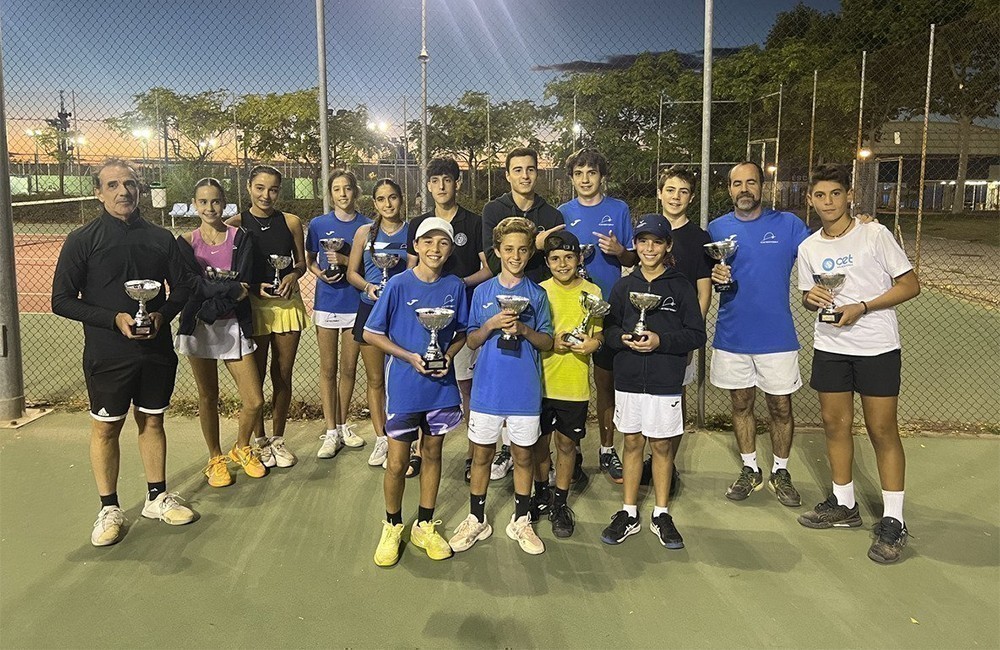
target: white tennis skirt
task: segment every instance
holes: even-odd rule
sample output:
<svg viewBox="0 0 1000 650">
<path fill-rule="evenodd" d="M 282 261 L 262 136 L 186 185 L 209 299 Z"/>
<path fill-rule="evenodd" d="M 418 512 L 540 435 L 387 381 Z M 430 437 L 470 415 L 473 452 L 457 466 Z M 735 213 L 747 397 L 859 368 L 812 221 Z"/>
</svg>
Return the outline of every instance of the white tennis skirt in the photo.
<svg viewBox="0 0 1000 650">
<path fill-rule="evenodd" d="M 218 320 L 210 325 L 200 320 L 197 321 L 194 332 L 189 335 L 175 335 L 175 348 L 178 353 L 191 357 L 220 360 L 237 360 L 255 351 L 256 345 L 251 339 L 244 337 L 236 318 L 227 318 Z"/>
</svg>

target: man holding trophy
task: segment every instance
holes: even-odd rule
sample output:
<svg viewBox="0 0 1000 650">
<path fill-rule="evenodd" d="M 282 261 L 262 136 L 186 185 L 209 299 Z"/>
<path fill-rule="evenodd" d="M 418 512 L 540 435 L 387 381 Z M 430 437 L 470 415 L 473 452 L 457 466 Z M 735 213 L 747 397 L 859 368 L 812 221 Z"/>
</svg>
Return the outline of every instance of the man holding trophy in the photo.
<svg viewBox="0 0 1000 650">
<path fill-rule="evenodd" d="M 195 514 L 166 491 L 165 472 L 166 442 L 163 421 L 173 390 L 177 364 L 169 324 L 187 302 L 186 275 L 175 238 L 167 231 L 144 220 L 138 212 L 140 185 L 137 174 L 126 161 L 113 159 L 104 163 L 95 176 L 95 195 L 104 207 L 100 217 L 70 233 L 60 253 L 52 287 L 52 309 L 55 314 L 83 323 L 85 340 L 83 362 L 91 412 L 90 458 L 102 505 L 90 539 L 94 546 L 113 545 L 124 537 L 126 521 L 117 494 L 120 457 L 119 438 L 131 405 L 138 428 L 138 440 L 148 488 L 142 516 L 175 525 L 191 523 Z M 168 283 L 171 289 L 168 299 L 163 288 Z"/>
</svg>

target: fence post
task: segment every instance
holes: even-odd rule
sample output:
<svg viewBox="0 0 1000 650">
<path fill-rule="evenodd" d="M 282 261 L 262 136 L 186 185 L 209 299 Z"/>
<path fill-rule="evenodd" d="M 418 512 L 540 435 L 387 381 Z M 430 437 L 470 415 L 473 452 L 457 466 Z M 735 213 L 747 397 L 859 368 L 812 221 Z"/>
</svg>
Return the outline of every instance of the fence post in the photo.
<svg viewBox="0 0 1000 650">
<path fill-rule="evenodd" d="M 930 24 L 925 100 L 925 107 L 922 132 L 920 173 L 918 191 L 918 204 L 915 240 L 914 269 L 919 275 L 921 247 L 921 233 L 924 198 L 924 189 L 926 177 L 927 144 L 933 64 L 935 24 Z"/>
<path fill-rule="evenodd" d="M 323 214 L 330 212 L 330 200 L 327 189 L 330 171 L 329 148 L 328 121 L 327 70 L 325 32 L 325 13 L 324 0 L 316 0 L 316 22 L 318 77 L 318 96 L 319 128 L 322 170 L 321 175 L 322 184 Z"/>
<path fill-rule="evenodd" d="M 711 129 L 712 95 L 713 35 L 713 0 L 704 0 L 703 78 L 701 152 L 700 222 L 701 229 L 706 229 L 708 224 L 711 175 Z M 697 427 L 702 428 L 705 424 L 705 404 L 706 394 L 705 377 L 706 345 L 699 350 L 698 361 L 698 374 Z"/>
</svg>

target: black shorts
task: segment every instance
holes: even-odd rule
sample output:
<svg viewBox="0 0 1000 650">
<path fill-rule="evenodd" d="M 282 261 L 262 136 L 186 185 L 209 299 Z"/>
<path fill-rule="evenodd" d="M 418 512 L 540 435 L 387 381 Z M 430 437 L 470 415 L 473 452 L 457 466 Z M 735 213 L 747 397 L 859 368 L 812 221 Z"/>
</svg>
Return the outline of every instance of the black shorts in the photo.
<svg viewBox="0 0 1000 650">
<path fill-rule="evenodd" d="M 85 358 L 83 364 L 90 405 L 91 415 L 97 420 L 110 422 L 124 419 L 128 414 L 130 405 L 134 405 L 139 411 L 150 414 L 161 414 L 168 408 L 174 387 L 178 360 L 174 353 L 166 354 L 144 354 L 126 358 L 92 359 Z"/>
<path fill-rule="evenodd" d="M 360 300 L 354 325 L 352 329 L 353 339 L 360 344 L 367 344 L 363 337 L 364 329 L 365 325 L 374 306 Z"/>
<path fill-rule="evenodd" d="M 612 350 L 605 344 L 596 352 L 592 356 L 593 362 L 595 366 L 609 372 L 613 370 L 613 364 L 616 351 Z"/>
<path fill-rule="evenodd" d="M 899 349 L 874 356 L 860 356 L 839 354 L 818 350 L 814 350 L 810 386 L 815 390 L 826 393 L 845 392 L 856 392 L 863 396 L 878 397 L 894 397 L 899 395 L 901 379 L 901 354 Z"/>
<path fill-rule="evenodd" d="M 548 435 L 556 431 L 578 443 L 585 437 L 589 402 L 583 401 L 571 401 L 543 398 L 540 418 L 541 430 L 541 435 Z"/>
</svg>

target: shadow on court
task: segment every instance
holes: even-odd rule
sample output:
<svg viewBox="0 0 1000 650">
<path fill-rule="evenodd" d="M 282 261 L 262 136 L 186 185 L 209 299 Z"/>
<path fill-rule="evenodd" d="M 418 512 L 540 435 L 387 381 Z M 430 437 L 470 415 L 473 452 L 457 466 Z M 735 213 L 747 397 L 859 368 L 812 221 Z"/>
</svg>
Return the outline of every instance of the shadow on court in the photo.
<svg viewBox="0 0 1000 650">
<path fill-rule="evenodd" d="M 596 435 L 585 439 L 586 488 L 569 496 L 578 522 L 573 538 L 557 541 L 547 520 L 536 527 L 547 548 L 543 556 L 527 557 L 503 531 L 513 511 L 511 478 L 491 483 L 487 506 L 494 536 L 448 561 L 434 562 L 408 544 L 397 567 L 379 570 L 371 560 L 383 516 L 381 469 L 366 465 L 370 447 L 343 451 L 333 460 L 316 460 L 320 423 L 291 423 L 287 439 L 301 462 L 258 480 L 239 475 L 231 488 L 209 489 L 201 473 L 207 459 L 196 419 L 169 418 L 168 488 L 184 496 L 201 517 L 190 526 L 174 527 L 139 517 L 145 485 L 133 434 L 123 433 L 120 496 L 131 526 L 122 543 L 100 550 L 89 545 L 89 534 L 98 506 L 87 454 L 88 416 L 83 413 L 55 413 L 18 431 L 3 431 L 0 445 L 0 647 L 385 647 L 389 646 L 520 647 L 997 647 L 1000 643 L 1000 439 L 904 439 L 908 465 L 906 516 L 912 537 L 901 564 L 879 567 L 866 558 L 870 527 L 881 513 L 874 457 L 866 439 L 858 437 L 856 481 L 864 528 L 813 532 L 794 522 L 799 510 L 782 507 L 766 488 L 738 504 L 721 496 L 738 471 L 731 435 L 703 432 L 688 435 L 681 450 L 682 487 L 670 509 L 688 546 L 680 551 L 665 551 L 647 528 L 653 497 L 643 491 L 642 531 L 618 546 L 602 545 L 599 534 L 621 502 L 621 490 L 596 471 Z M 466 438 L 459 432 L 446 440 L 444 473 L 437 512 L 447 537 L 468 512 L 468 491 L 461 477 Z M 829 480 L 822 435 L 799 434 L 790 468 L 807 508 L 825 497 Z M 418 481 L 409 479 L 403 506 L 408 525 L 416 511 Z M 235 422 L 224 422 L 224 444 L 235 438 Z M 759 438 L 759 457 L 770 459 L 766 436 Z"/>
</svg>

